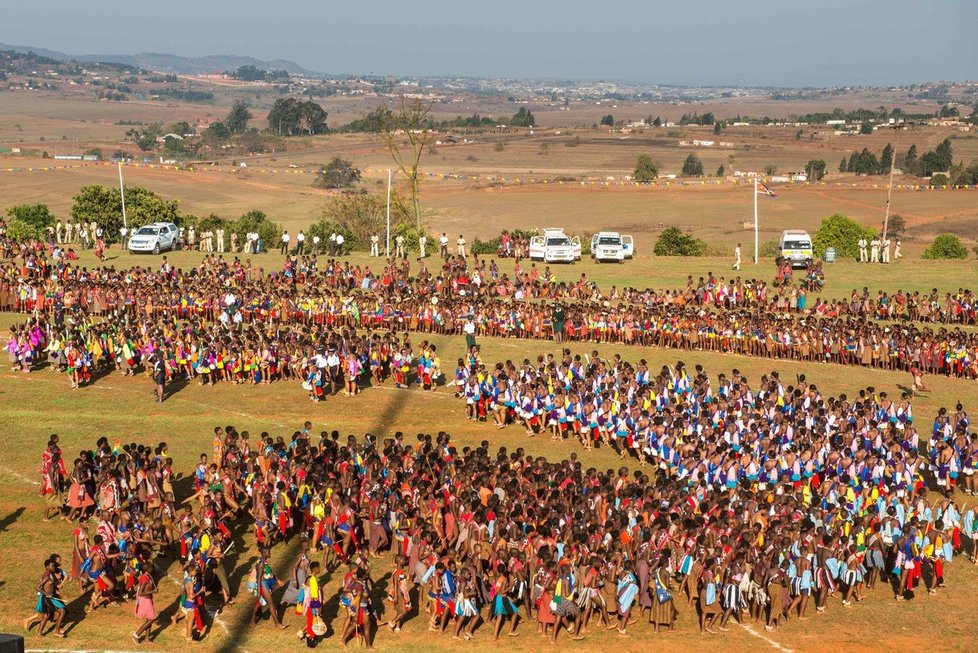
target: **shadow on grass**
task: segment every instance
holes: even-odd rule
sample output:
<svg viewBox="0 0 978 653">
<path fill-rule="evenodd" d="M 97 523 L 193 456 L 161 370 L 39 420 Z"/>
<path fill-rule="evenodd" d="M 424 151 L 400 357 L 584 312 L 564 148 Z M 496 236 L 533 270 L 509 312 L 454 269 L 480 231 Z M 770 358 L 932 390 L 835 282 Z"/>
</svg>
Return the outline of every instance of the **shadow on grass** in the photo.
<svg viewBox="0 0 978 653">
<path fill-rule="evenodd" d="M 215 650 L 216 653 L 231 653 L 241 649 L 249 628 L 253 627 L 253 610 L 246 610 L 231 623 L 227 623 L 228 635 Z M 364 433 L 371 433 L 378 436 L 378 441 L 396 421 L 405 408 L 409 397 L 413 394 L 409 389 L 398 393 L 388 409 L 378 416 L 371 428 L 366 429 Z M 277 578 L 285 578 L 296 560 L 299 538 L 293 537 L 272 568 Z M 323 617 L 329 628 L 322 641 L 328 641 L 335 633 L 331 624 L 340 613 L 339 594 L 323 599 Z M 250 565 L 255 563 L 256 559 L 251 559 L 248 564 L 236 565 L 229 579 L 232 588 L 240 587 L 240 582 L 250 570 Z M 237 536 L 240 530 L 247 531 L 247 523 L 235 529 Z M 279 605 L 279 596 L 273 603 Z M 375 600 L 374 605 L 382 604 Z"/>
<path fill-rule="evenodd" d="M 22 506 L 1 519 L 0 520 L 0 532 L 4 532 L 18 520 L 21 515 L 25 512 L 26 508 Z"/>
</svg>

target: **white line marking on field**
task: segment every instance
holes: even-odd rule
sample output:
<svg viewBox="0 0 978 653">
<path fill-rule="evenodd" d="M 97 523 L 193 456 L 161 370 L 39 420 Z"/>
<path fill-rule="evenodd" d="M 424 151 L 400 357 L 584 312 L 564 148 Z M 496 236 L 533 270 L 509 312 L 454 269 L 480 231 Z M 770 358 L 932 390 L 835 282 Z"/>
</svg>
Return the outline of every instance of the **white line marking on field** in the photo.
<svg viewBox="0 0 978 653">
<path fill-rule="evenodd" d="M 45 649 L 30 648 L 25 649 L 25 653 L 140 653 L 142 652 L 110 649 Z"/>
<path fill-rule="evenodd" d="M 764 641 L 771 645 L 775 649 L 784 653 L 793 653 L 792 649 L 783 646 L 777 642 L 761 634 L 748 625 L 738 624 L 751 635 Z"/>
<path fill-rule="evenodd" d="M 422 391 L 412 386 L 412 388 L 396 388 L 392 386 L 380 385 L 361 390 L 361 392 L 370 392 L 374 390 L 385 390 L 391 392 L 403 392 L 410 393 L 417 396 L 425 398 L 454 399 L 454 393 Z M 413 390 L 418 390 L 418 392 L 410 392 Z"/>
<path fill-rule="evenodd" d="M 40 486 L 40 482 L 23 475 L 5 466 L 0 466 L 0 472 L 6 473 L 23 482 L 28 483 L 35 486 Z"/>
</svg>

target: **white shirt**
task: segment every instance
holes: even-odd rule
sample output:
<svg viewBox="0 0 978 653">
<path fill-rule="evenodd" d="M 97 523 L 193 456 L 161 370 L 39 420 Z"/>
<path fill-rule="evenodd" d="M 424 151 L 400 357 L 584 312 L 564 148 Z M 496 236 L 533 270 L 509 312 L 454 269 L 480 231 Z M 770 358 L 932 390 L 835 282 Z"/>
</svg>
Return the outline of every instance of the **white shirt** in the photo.
<svg viewBox="0 0 978 653">
<path fill-rule="evenodd" d="M 342 234 L 338 234 L 336 240 L 337 245 L 342 245 L 345 241 L 344 236 L 343 238 Z"/>
<path fill-rule="evenodd" d="M 443 245 L 447 245 L 449 241 L 449 240 L 447 236 L 443 235 L 440 239 L 440 243 Z"/>
<path fill-rule="evenodd" d="M 300 232 L 297 235 L 297 241 L 300 242 L 304 242 L 305 238 L 305 237 L 304 233 Z"/>
<path fill-rule="evenodd" d="M 284 233 L 282 236 L 282 242 L 284 243 L 288 243 L 290 239 L 290 237 L 288 233 Z"/>
</svg>

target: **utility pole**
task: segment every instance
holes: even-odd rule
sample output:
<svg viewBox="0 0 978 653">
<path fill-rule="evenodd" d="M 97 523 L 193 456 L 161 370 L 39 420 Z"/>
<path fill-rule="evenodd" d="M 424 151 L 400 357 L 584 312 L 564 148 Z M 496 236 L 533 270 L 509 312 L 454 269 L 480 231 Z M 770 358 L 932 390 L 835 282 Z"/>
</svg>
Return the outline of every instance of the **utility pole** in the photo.
<svg viewBox="0 0 978 653">
<path fill-rule="evenodd" d="M 385 254 L 388 259 L 390 256 L 390 212 L 391 192 L 392 170 L 388 168 L 387 200 L 386 209 L 386 239 Z"/>
<path fill-rule="evenodd" d="M 123 216 L 124 226 L 128 234 L 128 229 L 126 209 L 124 193 L 124 189 L 122 171 L 122 162 L 119 160 L 118 165 L 120 188 L 120 192 L 122 201 L 122 210 Z"/>
<path fill-rule="evenodd" d="M 896 151 L 895 148 L 891 157 L 891 164 L 889 176 L 889 184 L 886 203 L 883 229 L 882 236 L 882 241 L 886 241 L 888 230 L 888 222 L 890 211 L 895 161 L 895 155 Z"/>
</svg>

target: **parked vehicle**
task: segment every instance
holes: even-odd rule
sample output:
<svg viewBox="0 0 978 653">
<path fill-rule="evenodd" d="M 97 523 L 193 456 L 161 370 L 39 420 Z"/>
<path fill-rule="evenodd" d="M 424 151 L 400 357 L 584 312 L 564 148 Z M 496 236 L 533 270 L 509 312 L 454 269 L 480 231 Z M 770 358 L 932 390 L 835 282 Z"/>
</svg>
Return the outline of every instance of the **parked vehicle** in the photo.
<svg viewBox="0 0 978 653">
<path fill-rule="evenodd" d="M 626 259 L 630 259 L 634 257 L 635 252 L 635 248 L 633 236 L 629 235 L 621 235 L 622 245 Z"/>
<path fill-rule="evenodd" d="M 598 262 L 603 262 L 607 261 L 623 263 L 625 259 L 625 250 L 622 236 L 616 232 L 598 232 L 592 236 L 591 245 L 591 257 Z"/>
<path fill-rule="evenodd" d="M 148 253 L 159 254 L 160 252 L 175 249 L 178 243 L 179 230 L 175 224 L 167 222 L 158 222 L 141 227 L 133 233 L 128 242 L 128 250 L 133 253 Z"/>
<path fill-rule="evenodd" d="M 533 236 L 530 240 L 529 253 L 530 259 L 542 261 L 547 263 L 558 262 L 564 262 L 571 263 L 580 259 L 582 250 L 580 238 L 576 236 L 568 237 L 561 228 L 546 228 L 542 235 Z"/>
<path fill-rule="evenodd" d="M 779 243 L 781 255 L 784 259 L 790 261 L 792 268 L 802 268 L 807 267 L 812 260 L 814 254 L 813 250 L 812 239 L 806 231 L 802 230 L 783 230 Z"/>
</svg>

